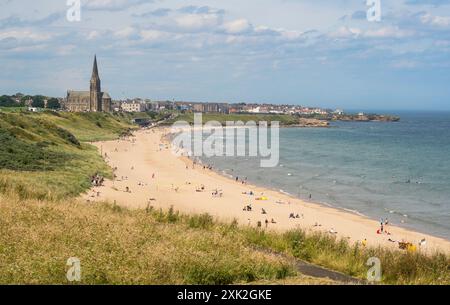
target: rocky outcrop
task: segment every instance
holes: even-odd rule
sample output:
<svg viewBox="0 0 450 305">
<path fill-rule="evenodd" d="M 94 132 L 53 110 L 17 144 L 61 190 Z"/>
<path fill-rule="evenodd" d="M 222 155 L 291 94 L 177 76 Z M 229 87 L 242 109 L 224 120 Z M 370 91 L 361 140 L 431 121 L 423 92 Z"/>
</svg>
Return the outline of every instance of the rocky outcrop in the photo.
<svg viewBox="0 0 450 305">
<path fill-rule="evenodd" d="M 319 127 L 323 128 L 325 127 L 329 127 L 330 123 L 329 122 L 324 120 L 314 119 L 301 118 L 300 117 L 299 122 L 295 127 L 305 127 L 303 128 L 310 127 Z"/>
<path fill-rule="evenodd" d="M 375 121 L 384 122 L 395 122 L 400 121 L 400 118 L 396 116 L 386 115 L 369 114 L 359 115 L 353 115 L 345 114 L 343 115 L 335 115 L 330 119 L 333 121 L 348 121 L 369 122 L 377 122 Z"/>
</svg>

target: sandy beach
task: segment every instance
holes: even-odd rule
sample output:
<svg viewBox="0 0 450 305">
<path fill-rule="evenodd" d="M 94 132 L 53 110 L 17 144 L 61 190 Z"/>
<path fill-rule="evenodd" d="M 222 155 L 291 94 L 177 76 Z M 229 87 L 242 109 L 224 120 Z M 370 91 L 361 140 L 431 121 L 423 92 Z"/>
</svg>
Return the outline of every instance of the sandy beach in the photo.
<svg viewBox="0 0 450 305">
<path fill-rule="evenodd" d="M 110 166 L 115 169 L 116 179 L 106 180 L 102 186 L 92 188 L 82 199 L 89 202 L 106 201 L 134 209 L 151 207 L 167 209 L 171 207 L 183 213 L 209 213 L 219 220 L 229 222 L 235 219 L 242 225 L 258 226 L 259 221 L 262 229 L 284 231 L 298 227 L 310 231 L 321 231 L 347 239 L 352 243 L 366 241 L 367 246 L 384 246 L 398 249 L 398 241 L 406 241 L 416 245 L 419 250 L 430 253 L 437 250 L 450 254 L 450 241 L 425 234 L 412 231 L 390 224 L 384 228 L 391 234 L 376 234 L 380 226 L 380 222 L 344 211 L 304 201 L 273 190 L 241 183 L 223 176 L 198 164 L 194 165 L 188 158 L 176 156 L 163 138 L 169 129 L 156 128 L 136 131 L 133 137 L 112 141 L 94 143 Z M 244 211 L 245 206 L 251 206 L 253 211 Z M 419 241 L 426 239 L 426 243 L 419 247 Z M 290 218 L 291 213 L 299 218 Z M 268 200 L 256 200 L 262 197 Z"/>
</svg>

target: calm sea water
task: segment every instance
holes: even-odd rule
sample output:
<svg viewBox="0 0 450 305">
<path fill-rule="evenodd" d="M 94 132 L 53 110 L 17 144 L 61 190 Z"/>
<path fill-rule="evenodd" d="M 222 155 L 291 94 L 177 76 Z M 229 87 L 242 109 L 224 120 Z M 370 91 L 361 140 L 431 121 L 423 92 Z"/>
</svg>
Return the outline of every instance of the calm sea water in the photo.
<svg viewBox="0 0 450 305">
<path fill-rule="evenodd" d="M 313 201 L 344 209 L 376 219 L 385 218 L 398 225 L 450 239 L 450 113 L 399 113 L 402 122 L 385 123 L 335 122 L 330 129 L 281 129 L 280 134 L 280 165 L 275 168 L 260 168 L 258 159 L 235 157 L 215 157 L 202 160 L 220 170 L 223 174 L 248 178 L 251 183 L 280 190 L 305 199 L 311 194 Z"/>
</svg>

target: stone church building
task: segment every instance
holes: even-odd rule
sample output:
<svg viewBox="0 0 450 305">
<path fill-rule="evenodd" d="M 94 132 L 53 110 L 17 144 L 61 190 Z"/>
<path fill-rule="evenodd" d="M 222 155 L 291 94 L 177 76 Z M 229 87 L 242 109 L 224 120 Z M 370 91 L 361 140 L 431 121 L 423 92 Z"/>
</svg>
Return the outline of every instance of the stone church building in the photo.
<svg viewBox="0 0 450 305">
<path fill-rule="evenodd" d="M 101 82 L 99 76 L 96 57 L 95 55 L 92 76 L 90 82 L 90 91 L 75 91 L 69 90 L 67 93 L 67 98 L 65 106 L 68 111 L 75 112 L 111 112 L 111 106 L 112 102 L 109 94 L 101 91 Z"/>
</svg>

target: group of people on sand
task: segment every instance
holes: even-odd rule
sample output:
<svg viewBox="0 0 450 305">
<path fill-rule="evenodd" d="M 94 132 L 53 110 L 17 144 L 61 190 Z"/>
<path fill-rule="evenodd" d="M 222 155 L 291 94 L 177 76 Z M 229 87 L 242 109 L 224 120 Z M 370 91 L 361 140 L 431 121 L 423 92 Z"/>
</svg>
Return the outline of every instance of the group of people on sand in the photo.
<svg viewBox="0 0 450 305">
<path fill-rule="evenodd" d="M 386 228 L 389 224 L 389 220 L 387 218 L 385 219 L 381 218 L 380 223 L 380 227 L 377 231 L 377 234 L 381 235 L 382 234 L 392 235 L 386 229 Z"/>
<path fill-rule="evenodd" d="M 289 218 L 292 219 L 300 219 L 301 218 L 299 214 L 290 213 Z"/>
<path fill-rule="evenodd" d="M 102 186 L 104 182 L 104 177 L 103 177 L 97 173 L 91 177 L 91 185 L 94 186 Z"/>
<path fill-rule="evenodd" d="M 405 240 L 399 241 L 395 240 L 390 237 L 388 241 L 392 243 L 397 243 L 399 247 L 399 249 L 408 251 L 409 252 L 417 252 L 417 246 L 410 242 L 406 242 Z M 388 218 L 385 219 L 381 218 L 380 221 L 380 226 L 376 233 L 379 235 L 387 234 L 389 236 L 393 235 L 391 233 L 387 231 L 386 227 L 390 224 Z M 419 247 L 422 247 L 426 245 L 426 239 L 422 239 L 418 244 Z M 360 242 L 363 247 L 367 247 L 368 242 L 366 238 Z"/>
<path fill-rule="evenodd" d="M 205 186 L 203 185 L 199 186 L 201 187 L 196 188 L 196 192 L 204 192 L 205 190 Z"/>
<path fill-rule="evenodd" d="M 217 189 L 212 192 L 212 196 L 216 198 L 221 198 L 223 197 L 223 193 L 222 190 L 219 190 Z"/>
<path fill-rule="evenodd" d="M 235 178 L 235 181 L 244 185 L 247 184 L 247 177 L 246 177 L 243 179 L 239 179 L 239 178 L 237 175 Z"/>
<path fill-rule="evenodd" d="M 250 204 L 245 206 L 244 205 L 243 210 L 245 212 L 252 212 L 253 210 L 252 204 Z M 269 221 L 268 219 L 265 219 L 265 227 L 267 228 L 269 224 L 269 223 L 274 224 L 278 223 L 272 218 L 270 222 Z M 268 214 L 266 210 L 263 208 L 261 208 L 261 213 L 262 215 L 266 215 Z M 260 228 L 262 227 L 262 222 L 260 221 L 257 222 L 257 227 Z M 251 224 L 251 220 L 249 219 L 248 218 L 249 224 L 249 225 Z"/>
<path fill-rule="evenodd" d="M 269 223 L 276 224 L 276 221 L 272 218 L 270 222 L 269 221 L 268 219 L 265 219 L 265 228 L 268 228 Z M 262 227 L 262 222 L 260 221 L 257 222 L 257 227 L 260 228 Z"/>
</svg>

